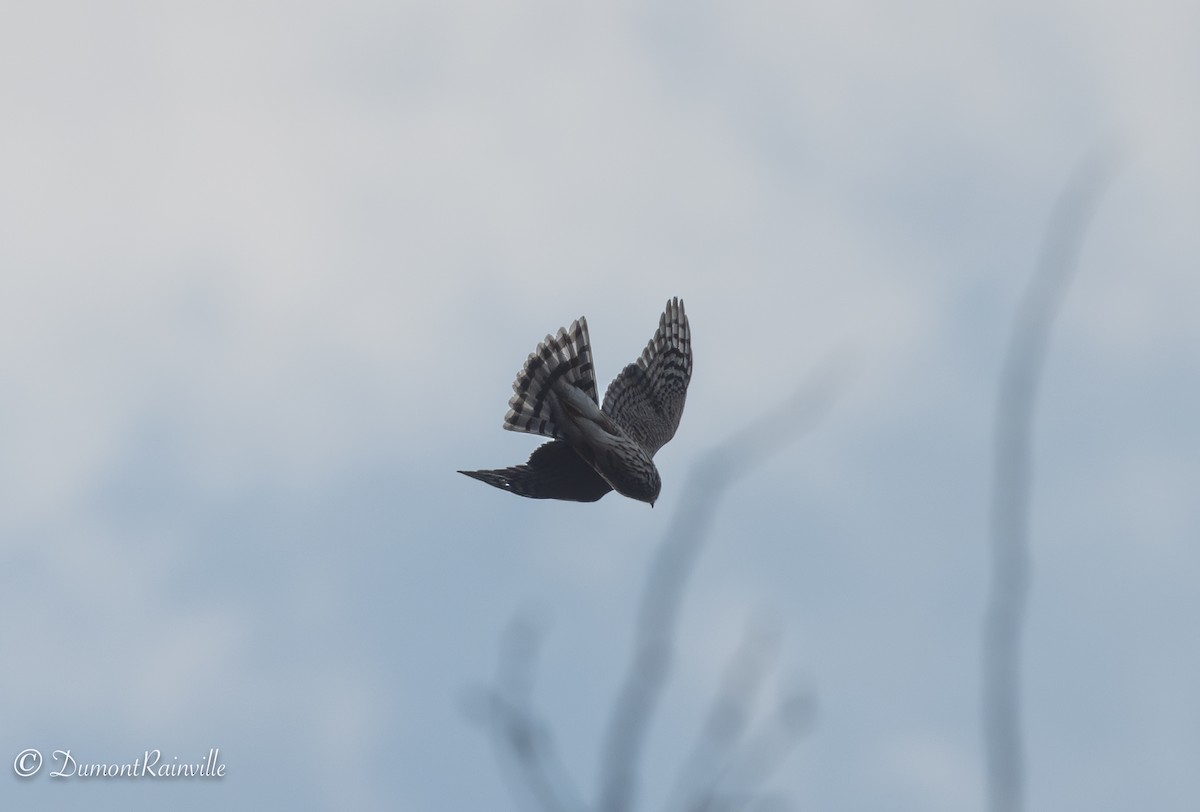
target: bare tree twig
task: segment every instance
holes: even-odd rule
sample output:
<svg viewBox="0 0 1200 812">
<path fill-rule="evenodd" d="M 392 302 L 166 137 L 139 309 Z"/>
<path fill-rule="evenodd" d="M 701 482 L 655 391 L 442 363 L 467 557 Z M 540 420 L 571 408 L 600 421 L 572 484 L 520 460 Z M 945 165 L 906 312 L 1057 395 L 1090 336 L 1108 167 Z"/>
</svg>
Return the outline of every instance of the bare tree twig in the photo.
<svg viewBox="0 0 1200 812">
<path fill-rule="evenodd" d="M 691 472 L 665 538 L 650 567 L 636 621 L 634 653 L 615 704 L 602 751 L 598 807 L 605 812 L 628 812 L 633 808 L 638 788 L 637 765 L 649 725 L 671 666 L 678 613 L 693 565 L 708 535 L 718 503 L 730 485 L 811 427 L 828 410 L 845 374 L 847 365 L 841 360 L 829 363 L 785 402 L 709 452 Z"/>
<path fill-rule="evenodd" d="M 809 728 L 815 717 L 815 701 L 807 691 L 794 691 L 782 697 L 769 724 L 750 738 L 736 760 L 732 760 L 722 771 L 722 780 L 729 775 L 741 791 L 734 797 L 742 799 L 734 808 L 746 808 L 762 800 L 762 796 L 756 794 L 759 787 L 765 786 Z M 711 812 L 717 808 L 725 809 L 726 805 L 716 806 L 718 786 L 714 786 L 713 794 L 691 809 L 697 812 Z"/>
<path fill-rule="evenodd" d="M 1032 473 L 1032 428 L 1038 386 L 1054 321 L 1076 272 L 1079 250 L 1093 213 L 1112 172 L 1112 158 L 1103 157 L 1084 163 L 1069 181 L 1050 219 L 1037 268 L 1017 309 L 999 383 L 995 429 L 994 472 L 991 523 L 992 576 L 983 629 L 983 716 L 988 788 L 988 809 L 992 812 L 1020 812 L 1024 806 L 1024 771 L 1020 711 L 1020 644 L 1030 576 L 1029 529 L 1029 503 Z"/>
<path fill-rule="evenodd" d="M 516 620 L 508 629 L 502 642 L 495 688 L 487 694 L 486 720 L 496 733 L 495 737 L 502 763 L 507 764 L 511 777 L 510 782 L 523 788 L 537 807 L 547 812 L 566 812 L 585 809 L 577 790 L 562 765 L 548 729 L 533 713 L 531 699 L 534 673 L 541 636 L 529 620 Z"/>
<path fill-rule="evenodd" d="M 709 452 L 691 472 L 668 531 L 651 564 L 639 608 L 633 656 L 612 711 L 601 755 L 597 810 L 631 810 L 637 794 L 637 768 L 645 736 L 670 668 L 678 615 L 691 569 L 706 539 L 719 498 L 729 486 L 811 427 L 827 411 L 850 369 L 844 353 L 831 359 L 785 402 Z M 807 705 L 789 696 L 777 709 L 771 727 L 748 743 L 742 759 L 732 757 L 747 725 L 750 704 L 769 666 L 768 643 L 750 635 L 742 650 L 759 649 L 756 657 L 735 657 L 713 708 L 699 750 L 712 750 L 693 757 L 698 760 L 714 759 L 726 762 L 714 771 L 715 779 L 695 792 L 690 809 L 783 809 L 781 799 L 756 792 L 808 725 Z M 529 623 L 516 622 L 504 637 L 495 687 L 485 693 L 484 715 L 508 779 L 543 812 L 586 809 L 562 765 L 546 726 L 534 715 L 531 700 L 538 636 Z M 737 792 L 721 791 L 719 781 L 743 763 L 749 766 Z"/>
<path fill-rule="evenodd" d="M 703 799 L 715 795 L 725 774 L 728 760 L 745 734 L 758 694 L 778 652 L 779 634 L 777 626 L 767 627 L 760 623 L 749 626 L 738 651 L 731 657 L 718 692 L 696 743 L 680 771 L 678 782 L 665 808 L 688 810 L 700 807 Z"/>
</svg>

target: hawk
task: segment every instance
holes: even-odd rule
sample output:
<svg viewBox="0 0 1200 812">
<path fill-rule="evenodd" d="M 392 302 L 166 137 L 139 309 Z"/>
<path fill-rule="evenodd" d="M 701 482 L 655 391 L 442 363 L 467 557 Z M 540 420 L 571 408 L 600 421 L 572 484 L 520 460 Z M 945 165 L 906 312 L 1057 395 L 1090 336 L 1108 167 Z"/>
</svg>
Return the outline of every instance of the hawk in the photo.
<svg viewBox="0 0 1200 812">
<path fill-rule="evenodd" d="M 636 362 L 626 366 L 609 385 L 601 407 L 598 398 L 587 324 L 583 317 L 540 342 L 516 378 L 503 427 L 508 430 L 545 436 L 553 439 L 536 449 L 525 464 L 502 469 L 459 472 L 498 488 L 530 498 L 593 502 L 612 490 L 654 506 L 662 484 L 652 456 L 675 435 L 681 417 L 692 370 L 692 354 L 689 325 L 682 301 L 675 297 L 667 302 L 656 332 Z"/>
</svg>

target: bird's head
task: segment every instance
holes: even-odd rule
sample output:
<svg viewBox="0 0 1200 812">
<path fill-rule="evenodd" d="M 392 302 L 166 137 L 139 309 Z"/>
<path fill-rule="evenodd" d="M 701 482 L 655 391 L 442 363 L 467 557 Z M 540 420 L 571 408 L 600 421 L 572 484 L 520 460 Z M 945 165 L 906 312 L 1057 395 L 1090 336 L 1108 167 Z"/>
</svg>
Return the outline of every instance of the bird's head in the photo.
<svg viewBox="0 0 1200 812">
<path fill-rule="evenodd" d="M 624 495 L 647 503 L 653 507 L 660 493 L 661 487 L 661 480 L 657 469 L 652 465 L 644 471 L 644 475 L 629 483 L 627 490 L 623 491 Z"/>
</svg>

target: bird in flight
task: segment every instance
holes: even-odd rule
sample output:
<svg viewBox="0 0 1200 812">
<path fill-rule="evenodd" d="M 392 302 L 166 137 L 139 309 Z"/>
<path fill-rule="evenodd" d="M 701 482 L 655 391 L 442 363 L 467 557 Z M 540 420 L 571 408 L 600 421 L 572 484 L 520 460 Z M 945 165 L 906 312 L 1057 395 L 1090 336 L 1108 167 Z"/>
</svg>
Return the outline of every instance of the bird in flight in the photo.
<svg viewBox="0 0 1200 812">
<path fill-rule="evenodd" d="M 609 385 L 601 406 L 598 399 L 587 321 L 582 317 L 540 342 L 516 377 L 503 428 L 553 438 L 535 450 L 525 464 L 501 469 L 458 472 L 498 488 L 530 498 L 593 502 L 612 490 L 654 506 L 662 484 L 652 456 L 674 436 L 682 414 L 692 370 L 692 350 L 688 320 L 681 299 L 668 300 L 656 332 L 636 362 L 626 366 Z"/>
</svg>

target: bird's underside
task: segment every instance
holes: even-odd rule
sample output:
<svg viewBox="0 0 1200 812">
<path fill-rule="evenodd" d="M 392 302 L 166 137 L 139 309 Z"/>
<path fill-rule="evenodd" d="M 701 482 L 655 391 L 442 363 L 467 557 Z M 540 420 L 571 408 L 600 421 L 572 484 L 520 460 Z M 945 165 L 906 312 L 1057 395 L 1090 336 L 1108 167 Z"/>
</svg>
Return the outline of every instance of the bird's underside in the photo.
<svg viewBox="0 0 1200 812">
<path fill-rule="evenodd" d="M 660 478 L 651 458 L 674 435 L 683 409 L 692 366 L 690 331 L 682 300 L 669 300 L 654 336 L 635 363 L 627 365 L 606 390 L 603 406 L 599 405 L 586 319 L 581 318 L 544 340 L 528 358 L 513 385 L 514 392 L 503 428 L 550 437 L 552 441 L 537 448 L 525 464 L 493 470 L 459 472 L 507 491 L 531 498 L 592 502 L 613 490 L 653 505 L 660 488 Z"/>
</svg>

